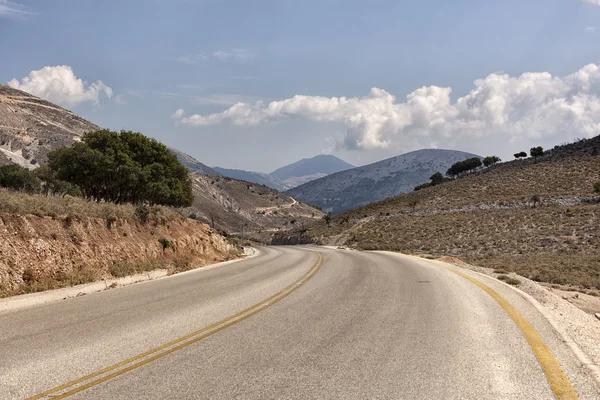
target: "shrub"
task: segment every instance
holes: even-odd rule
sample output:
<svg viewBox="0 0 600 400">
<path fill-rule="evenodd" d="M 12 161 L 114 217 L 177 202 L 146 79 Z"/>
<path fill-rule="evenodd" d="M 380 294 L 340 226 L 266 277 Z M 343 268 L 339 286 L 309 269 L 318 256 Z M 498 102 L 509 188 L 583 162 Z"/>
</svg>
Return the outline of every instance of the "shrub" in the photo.
<svg viewBox="0 0 600 400">
<path fill-rule="evenodd" d="M 164 239 L 158 239 L 158 242 L 161 244 L 163 251 L 170 247 L 171 247 L 171 242 L 169 240 L 162 238 Z"/>
<path fill-rule="evenodd" d="M 594 190 L 596 193 L 600 193 L 600 181 L 594 184 Z"/>
<path fill-rule="evenodd" d="M 103 200 L 118 203 L 131 203 L 138 204 L 145 203 L 175 206 L 191 206 L 193 199 L 192 188 L 187 169 L 178 161 L 176 156 L 168 150 L 166 146 L 141 134 L 128 131 L 114 132 L 107 129 L 88 133 L 83 136 L 82 142 L 76 143 L 71 147 L 58 149 L 48 154 L 50 168 L 55 172 L 57 178 L 79 187 L 86 198 L 99 201 Z"/>
<path fill-rule="evenodd" d="M 140 205 L 135 208 L 134 214 L 137 219 L 143 224 L 147 223 L 149 219 L 150 213 L 149 207 L 145 205 Z"/>
<path fill-rule="evenodd" d="M 530 149 L 530 155 L 535 158 L 543 156 L 544 152 L 543 147 L 539 146 L 538 146 Z"/>
<path fill-rule="evenodd" d="M 511 285 L 517 285 L 521 284 L 521 281 L 519 279 L 508 277 L 510 276 L 504 275 L 500 275 L 496 278 L 503 281 Z"/>
<path fill-rule="evenodd" d="M 478 168 L 482 165 L 482 161 L 477 157 L 474 157 L 458 162 L 454 164 L 447 170 L 446 175 L 453 177 L 459 176 L 464 173 L 474 170 Z"/>
<path fill-rule="evenodd" d="M 40 191 L 41 187 L 41 181 L 36 177 L 35 173 L 25 168 L 15 164 L 0 166 L 0 187 L 4 187 L 29 193 L 36 193 Z"/>
<path fill-rule="evenodd" d="M 522 158 L 526 158 L 527 157 L 527 153 L 523 151 L 522 151 L 518 153 L 513 154 L 515 155 L 513 156 L 518 159 Z"/>
<path fill-rule="evenodd" d="M 436 185 L 440 184 L 444 182 L 444 178 L 442 174 L 440 172 L 436 172 L 429 178 L 431 181 L 431 185 Z"/>
<path fill-rule="evenodd" d="M 488 156 L 484 158 L 483 161 L 484 166 L 488 167 L 493 165 L 501 161 L 501 160 L 499 157 L 495 156 Z"/>
</svg>

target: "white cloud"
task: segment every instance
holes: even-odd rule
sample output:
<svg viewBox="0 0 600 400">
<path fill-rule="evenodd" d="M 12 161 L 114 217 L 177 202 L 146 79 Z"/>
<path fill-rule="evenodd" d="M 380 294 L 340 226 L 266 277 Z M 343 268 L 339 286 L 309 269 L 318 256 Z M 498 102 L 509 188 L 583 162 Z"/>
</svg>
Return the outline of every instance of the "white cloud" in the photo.
<svg viewBox="0 0 600 400">
<path fill-rule="evenodd" d="M 186 117 L 181 109 L 173 116 L 179 123 L 191 126 L 205 126 L 228 123 L 240 126 L 266 124 L 297 118 L 303 118 L 318 121 L 337 121 L 345 124 L 345 134 L 337 143 L 337 148 L 354 149 L 388 148 L 392 145 L 400 146 L 410 143 L 411 147 L 435 144 L 446 146 L 461 138 L 479 138 L 492 136 L 506 140 L 549 138 L 555 136 L 562 140 L 600 135 L 600 67 L 595 64 L 589 64 L 573 74 L 563 77 L 556 77 L 547 72 L 525 73 L 517 77 L 495 73 L 474 82 L 474 86 L 469 93 L 453 102 L 450 97 L 451 88 L 432 86 L 420 88 L 409 94 L 404 101 L 398 101 L 395 96 L 382 89 L 373 88 L 366 97 L 327 97 L 297 95 L 289 99 L 267 103 L 260 101 L 254 103 L 238 102 L 222 112 L 204 115 L 197 114 Z"/>
<path fill-rule="evenodd" d="M 184 109 L 178 109 L 172 114 L 171 118 L 177 120 L 178 120 L 182 119 L 185 114 L 185 113 Z"/>
<path fill-rule="evenodd" d="M 31 71 L 29 75 L 23 78 L 20 83 L 17 79 L 9 80 L 8 85 L 14 88 L 22 90 L 34 95 L 55 103 L 66 106 L 72 106 L 87 102 L 98 104 L 101 96 L 112 97 L 112 89 L 100 81 L 89 84 L 76 77 L 71 67 L 64 65 L 57 66 L 47 66 L 39 70 Z"/>
<path fill-rule="evenodd" d="M 7 0 L 0 0 L 0 17 L 17 18 L 22 18 L 31 15 L 32 13 L 28 8 L 15 2 Z"/>
<path fill-rule="evenodd" d="M 593 33 L 596 32 L 597 28 L 596 26 L 587 26 L 589 27 L 585 27 L 585 31 L 589 33 Z"/>
<path fill-rule="evenodd" d="M 255 58 L 256 54 L 253 50 L 245 48 L 236 48 L 229 50 L 218 50 L 208 54 L 206 53 L 188 54 L 174 58 L 173 60 L 181 63 L 193 65 L 199 65 L 210 60 L 217 60 L 223 62 L 233 61 L 239 63 L 245 63 Z"/>
<path fill-rule="evenodd" d="M 584 3 L 595 5 L 596 5 L 600 6 L 600 0 L 579 0 L 582 1 Z"/>
</svg>

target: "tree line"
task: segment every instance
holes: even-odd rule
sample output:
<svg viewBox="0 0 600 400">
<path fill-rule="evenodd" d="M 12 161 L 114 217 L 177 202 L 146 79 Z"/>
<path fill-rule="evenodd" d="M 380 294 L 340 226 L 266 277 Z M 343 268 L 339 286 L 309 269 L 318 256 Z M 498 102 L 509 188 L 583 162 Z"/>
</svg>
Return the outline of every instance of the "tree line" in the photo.
<svg viewBox="0 0 600 400">
<path fill-rule="evenodd" d="M 437 172 L 430 177 L 430 182 L 424 183 L 415 187 L 414 190 L 417 191 L 429 187 L 438 185 L 445 182 L 462 176 L 478 170 L 483 166 L 488 168 L 502 161 L 498 156 L 488 156 L 481 159 L 478 157 L 473 157 L 454 163 L 446 172 L 446 178 L 439 172 Z M 536 160 L 544 155 L 543 147 L 538 146 L 530 149 L 530 156 Z M 513 154 L 516 159 L 526 158 L 527 154 L 525 151 Z"/>
<path fill-rule="evenodd" d="M 54 150 L 48 154 L 48 166 L 43 166 L 32 171 L 17 165 L 0 166 L 0 187 L 6 187 L 30 193 L 40 193 L 48 195 L 65 195 L 80 196 L 90 200 L 113 202 L 119 204 L 125 203 L 142 204 L 159 204 L 180 207 L 190 206 L 193 201 L 192 187 L 187 170 L 163 144 L 140 133 L 129 131 L 116 132 L 107 130 L 101 130 L 85 134 L 80 142 L 76 143 L 71 147 Z"/>
</svg>

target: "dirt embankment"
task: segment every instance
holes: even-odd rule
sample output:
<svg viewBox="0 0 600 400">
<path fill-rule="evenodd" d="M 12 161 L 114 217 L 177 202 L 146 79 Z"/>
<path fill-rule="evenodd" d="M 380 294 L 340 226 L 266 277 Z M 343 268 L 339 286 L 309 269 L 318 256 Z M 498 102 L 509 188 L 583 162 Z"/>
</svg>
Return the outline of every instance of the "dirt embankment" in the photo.
<svg viewBox="0 0 600 400">
<path fill-rule="evenodd" d="M 146 223 L 122 220 L 109 221 L 99 218 L 86 218 L 80 219 L 27 216 L 0 213 L 0 297 L 55 288 L 137 273 L 165 267 L 172 273 L 235 258 L 240 255 L 240 250 L 206 225 L 190 219 L 166 222 L 162 224 Z"/>
</svg>

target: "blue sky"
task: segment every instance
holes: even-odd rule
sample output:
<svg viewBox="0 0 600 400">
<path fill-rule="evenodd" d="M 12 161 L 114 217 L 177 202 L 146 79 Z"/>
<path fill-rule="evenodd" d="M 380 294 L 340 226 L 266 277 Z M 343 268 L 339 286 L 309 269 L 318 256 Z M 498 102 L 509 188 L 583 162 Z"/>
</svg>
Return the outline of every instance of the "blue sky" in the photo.
<svg viewBox="0 0 600 400">
<path fill-rule="evenodd" d="M 484 155 L 497 154 L 504 158 L 535 145 L 551 145 L 600 133 L 600 0 L 413 1 L 261 0 L 91 1 L 87 0 L 15 1 L 0 0 L 0 81 L 57 102 L 103 127 L 140 131 L 191 154 L 206 164 L 268 172 L 282 165 L 327 151 L 358 165 L 424 147 L 454 148 Z"/>
</svg>

